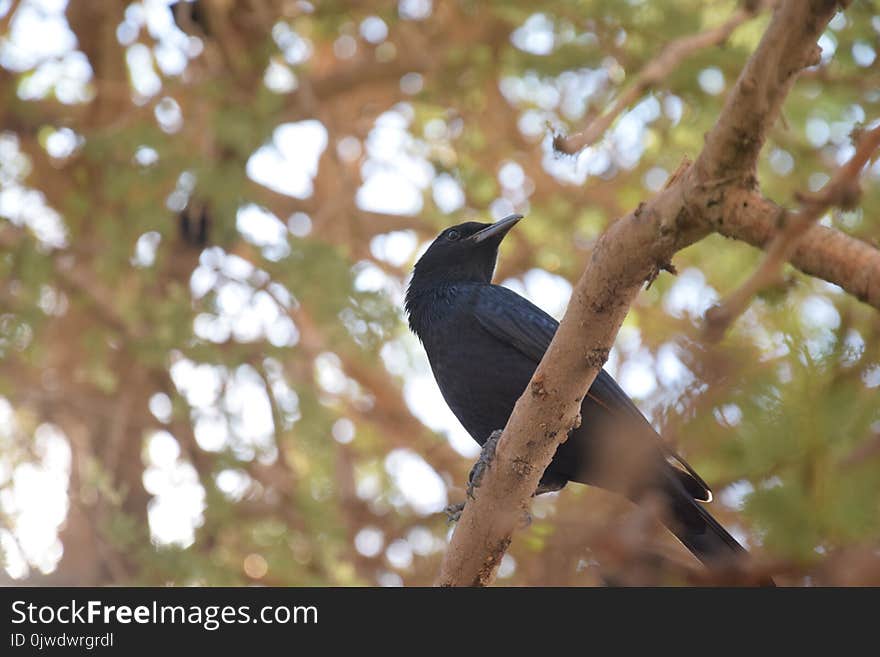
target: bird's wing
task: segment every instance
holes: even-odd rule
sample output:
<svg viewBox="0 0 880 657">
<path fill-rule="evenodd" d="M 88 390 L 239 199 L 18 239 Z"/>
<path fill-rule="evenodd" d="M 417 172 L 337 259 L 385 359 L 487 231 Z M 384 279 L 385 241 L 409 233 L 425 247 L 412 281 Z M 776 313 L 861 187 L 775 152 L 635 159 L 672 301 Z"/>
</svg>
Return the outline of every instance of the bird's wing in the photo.
<svg viewBox="0 0 880 657">
<path fill-rule="evenodd" d="M 541 360 L 549 345 L 558 327 L 558 322 L 549 315 L 526 299 L 506 288 L 495 285 L 481 286 L 475 297 L 473 312 L 476 319 L 482 327 L 498 340 L 515 348 L 537 365 Z"/>
<path fill-rule="evenodd" d="M 558 327 L 558 322 L 552 317 L 526 299 L 509 289 L 495 285 L 481 286 L 475 297 L 473 311 L 475 317 L 481 326 L 498 340 L 515 348 L 537 365 L 543 357 Z M 613 415 L 623 414 L 655 435 L 653 428 L 631 399 L 604 369 L 600 370 L 586 395 Z M 679 474 L 680 479 L 690 493 L 698 500 L 711 501 L 711 491 L 708 486 L 685 460 L 677 454 L 658 437 L 659 445 L 666 458 Z"/>
<path fill-rule="evenodd" d="M 494 285 L 481 287 L 476 297 L 474 313 L 480 325 L 497 339 L 513 347 L 538 364 L 546 351 L 558 327 L 557 321 L 532 303 L 507 288 Z M 612 413 L 624 412 L 641 422 L 648 423 L 629 397 L 603 368 L 598 374 L 589 392 L 596 401 Z"/>
<path fill-rule="evenodd" d="M 481 287 L 476 297 L 473 313 L 480 325 L 499 341 L 514 347 L 537 365 L 543 357 L 558 327 L 557 321 L 532 303 L 507 288 L 493 285 Z M 642 422 L 647 422 L 636 406 L 610 375 L 602 369 L 590 389 L 589 394 L 602 406 L 612 413 L 624 412 Z"/>
</svg>

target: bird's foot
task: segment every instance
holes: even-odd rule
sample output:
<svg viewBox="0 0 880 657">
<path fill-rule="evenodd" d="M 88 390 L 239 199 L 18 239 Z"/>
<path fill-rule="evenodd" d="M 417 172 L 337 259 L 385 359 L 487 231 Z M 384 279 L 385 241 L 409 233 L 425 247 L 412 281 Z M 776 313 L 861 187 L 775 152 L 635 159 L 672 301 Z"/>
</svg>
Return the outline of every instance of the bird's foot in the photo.
<svg viewBox="0 0 880 657">
<path fill-rule="evenodd" d="M 444 511 L 447 517 L 447 522 L 450 524 L 458 521 L 462 513 L 466 503 L 464 502 L 455 504 L 451 504 L 446 507 Z"/>
<path fill-rule="evenodd" d="M 466 492 L 469 499 L 475 499 L 475 491 L 481 484 L 484 475 L 494 457 L 498 440 L 502 434 L 502 430 L 496 430 L 490 436 L 483 446 L 479 457 L 472 468 L 469 474 Z M 449 523 L 457 522 L 459 519 L 467 502 L 462 502 L 455 504 L 451 504 L 444 509 Z"/>
<path fill-rule="evenodd" d="M 467 495 L 469 499 L 475 499 L 475 490 L 481 485 L 482 479 L 494 458 L 497 444 L 502 434 L 502 430 L 496 430 L 490 436 L 483 446 L 479 457 L 471 470 L 468 478 Z"/>
</svg>

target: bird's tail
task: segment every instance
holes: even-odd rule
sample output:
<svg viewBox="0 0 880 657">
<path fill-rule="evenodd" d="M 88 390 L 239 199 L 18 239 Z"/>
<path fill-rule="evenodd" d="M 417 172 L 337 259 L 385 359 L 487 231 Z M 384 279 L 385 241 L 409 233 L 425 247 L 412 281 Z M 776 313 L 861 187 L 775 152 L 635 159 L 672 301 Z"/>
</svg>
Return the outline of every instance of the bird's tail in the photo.
<svg viewBox="0 0 880 657">
<path fill-rule="evenodd" d="M 683 495 L 676 495 L 671 509 L 675 520 L 670 528 L 680 541 L 699 559 L 708 567 L 733 560 L 739 560 L 747 553 L 744 547 L 697 501 Z"/>
<path fill-rule="evenodd" d="M 672 497 L 670 510 L 674 519 L 669 528 L 684 545 L 702 562 L 712 571 L 718 572 L 743 570 L 748 558 L 747 551 L 700 503 L 689 495 L 679 490 Z M 762 586 L 775 586 L 771 578 L 764 576 L 755 582 Z"/>
</svg>

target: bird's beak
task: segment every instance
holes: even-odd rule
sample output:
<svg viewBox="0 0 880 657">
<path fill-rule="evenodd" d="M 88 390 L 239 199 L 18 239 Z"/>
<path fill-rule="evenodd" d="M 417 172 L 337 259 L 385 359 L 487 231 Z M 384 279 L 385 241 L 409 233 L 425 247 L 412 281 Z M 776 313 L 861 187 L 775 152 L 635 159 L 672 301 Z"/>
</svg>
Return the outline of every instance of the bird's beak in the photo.
<svg viewBox="0 0 880 657">
<path fill-rule="evenodd" d="M 523 218 L 523 215 L 517 214 L 512 214 L 496 222 L 472 235 L 470 239 L 476 243 L 479 243 L 494 236 L 499 236 L 503 237 L 513 226 Z"/>
</svg>

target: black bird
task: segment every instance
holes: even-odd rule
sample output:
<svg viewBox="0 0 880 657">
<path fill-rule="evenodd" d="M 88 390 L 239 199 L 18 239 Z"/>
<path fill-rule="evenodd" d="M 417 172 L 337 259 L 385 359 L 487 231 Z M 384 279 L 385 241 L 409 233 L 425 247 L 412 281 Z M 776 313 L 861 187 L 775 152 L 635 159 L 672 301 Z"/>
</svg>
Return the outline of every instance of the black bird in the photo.
<svg viewBox="0 0 880 657">
<path fill-rule="evenodd" d="M 496 430 L 503 428 L 553 338 L 559 322 L 528 301 L 507 288 L 491 284 L 500 243 L 522 216 L 514 214 L 493 224 L 467 222 L 442 231 L 415 265 L 405 302 L 411 328 L 423 344 L 437 382 L 447 404 L 472 437 L 483 446 Z M 668 449 L 636 406 L 608 373 L 601 369 L 581 405 L 582 424 L 560 445 L 535 494 L 560 489 L 569 481 L 595 485 L 621 493 L 637 503 L 658 498 L 666 508 L 660 519 L 696 557 L 711 568 L 731 567 L 743 557 L 745 550 L 699 503 L 712 500 L 710 489 L 685 461 Z"/>
</svg>

